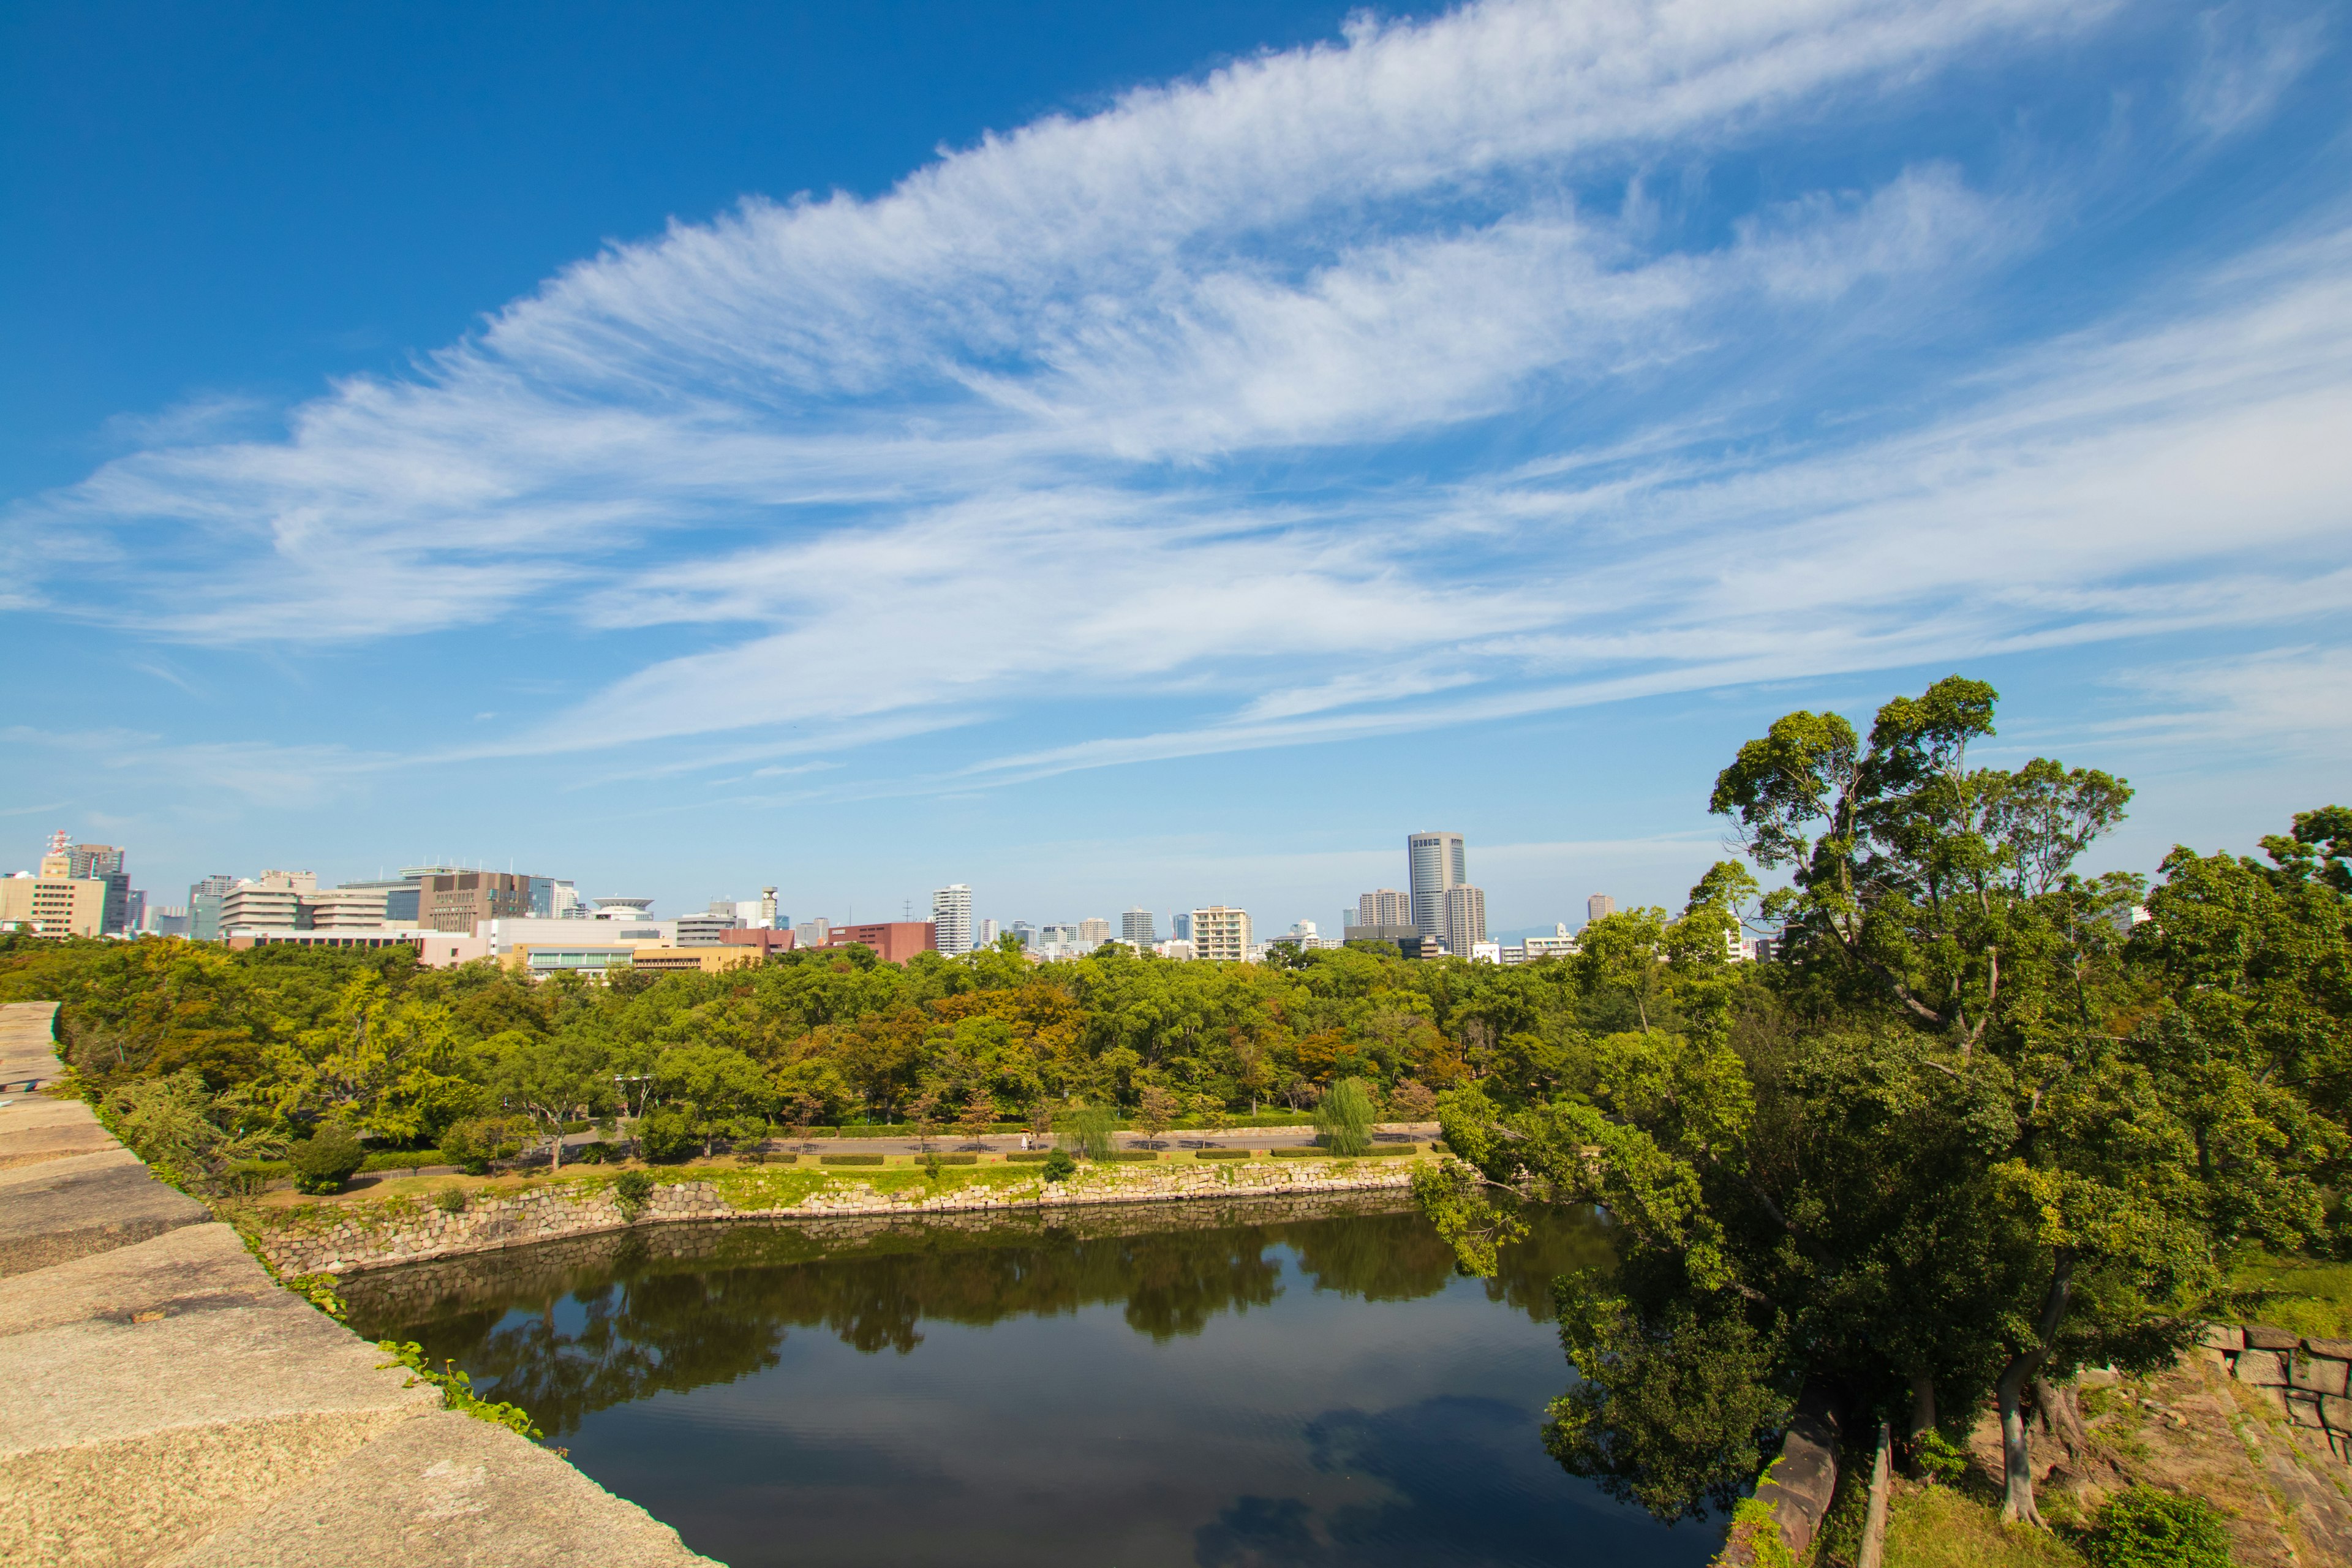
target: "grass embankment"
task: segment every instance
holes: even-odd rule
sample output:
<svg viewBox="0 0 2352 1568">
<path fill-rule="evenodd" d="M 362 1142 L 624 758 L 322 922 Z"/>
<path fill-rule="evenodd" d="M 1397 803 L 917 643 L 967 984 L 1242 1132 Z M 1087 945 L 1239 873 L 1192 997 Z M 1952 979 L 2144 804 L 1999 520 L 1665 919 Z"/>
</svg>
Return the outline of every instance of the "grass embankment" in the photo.
<svg viewBox="0 0 2352 1568">
<path fill-rule="evenodd" d="M 2352 1263 L 2257 1256 L 2242 1264 L 2232 1277 L 2249 1320 L 2283 1328 L 2309 1338 L 2352 1339 Z"/>
<path fill-rule="evenodd" d="M 1885 1568 L 2082 1568 L 2086 1559 L 2063 1538 L 2050 1531 L 2001 1522 L 1997 1504 L 1948 1487 L 1903 1487 L 1890 1510 Z"/>
</svg>

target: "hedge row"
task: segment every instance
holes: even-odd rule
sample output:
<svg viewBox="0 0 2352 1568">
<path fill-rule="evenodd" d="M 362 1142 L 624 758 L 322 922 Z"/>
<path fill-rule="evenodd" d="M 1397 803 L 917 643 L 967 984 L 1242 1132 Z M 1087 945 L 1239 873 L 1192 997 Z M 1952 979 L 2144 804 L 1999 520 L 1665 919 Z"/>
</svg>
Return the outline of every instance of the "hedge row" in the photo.
<svg viewBox="0 0 2352 1568">
<path fill-rule="evenodd" d="M 974 1153 L 936 1153 L 924 1156 L 925 1162 L 935 1162 L 940 1165 L 950 1165 L 965 1166 L 977 1164 L 980 1156 Z"/>
<path fill-rule="evenodd" d="M 1042 1163 L 1049 1158 L 1053 1151 L 1040 1150 L 1036 1151 L 1018 1151 L 1008 1152 L 1005 1156 L 1006 1163 Z"/>
<path fill-rule="evenodd" d="M 885 1155 L 878 1153 L 852 1153 L 824 1154 L 819 1157 L 822 1164 L 832 1166 L 856 1165 L 882 1165 L 885 1162 Z"/>
<path fill-rule="evenodd" d="M 1414 1154 L 1420 1151 L 1417 1143 L 1377 1144 L 1358 1155 L 1339 1155 L 1324 1147 L 1279 1147 L 1268 1151 L 1273 1157 L 1296 1159 L 1320 1158 L 1391 1157 Z"/>
<path fill-rule="evenodd" d="M 359 1168 L 361 1173 L 412 1169 L 431 1165 L 454 1163 L 438 1148 L 415 1151 L 382 1151 L 367 1153 Z"/>
<path fill-rule="evenodd" d="M 1194 1151 L 1194 1158 L 1202 1160 L 1216 1160 L 1246 1159 L 1251 1156 L 1251 1151 L 1245 1148 L 1237 1149 L 1213 1148 Z"/>
<path fill-rule="evenodd" d="M 1159 1152 L 1152 1151 L 1129 1150 L 1125 1151 L 1115 1151 L 1103 1157 L 1107 1163 L 1141 1163 L 1157 1161 L 1160 1157 Z"/>
</svg>

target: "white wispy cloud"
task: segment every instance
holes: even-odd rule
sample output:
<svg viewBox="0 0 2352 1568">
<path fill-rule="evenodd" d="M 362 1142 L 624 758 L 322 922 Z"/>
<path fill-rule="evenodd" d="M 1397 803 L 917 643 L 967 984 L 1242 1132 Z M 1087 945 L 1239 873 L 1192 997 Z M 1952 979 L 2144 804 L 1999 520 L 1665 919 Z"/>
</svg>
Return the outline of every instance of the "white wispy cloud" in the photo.
<svg viewBox="0 0 2352 1568">
<path fill-rule="evenodd" d="M 143 448 L 10 513 L 0 600 L 193 642 L 303 647 L 476 626 L 530 605 L 590 635 L 692 627 L 707 641 L 444 759 L 664 743 L 661 759 L 597 771 L 601 780 L 761 761 L 760 777 L 825 765 L 788 762 L 1071 701 L 1119 710 L 1081 737 L 1016 745 L 913 787 L 950 789 L 1087 766 L 1412 730 L 1677 689 L 2343 611 L 2351 586 L 2344 503 L 2352 468 L 2352 243 L 2333 230 L 2166 285 L 2093 329 L 1907 384 L 1889 371 L 1793 425 L 1778 403 L 1804 374 L 1832 384 L 2064 220 L 2063 191 L 1971 177 L 1931 145 L 1869 182 L 1759 195 L 1695 238 L 1663 223 L 1648 174 L 1900 109 L 1947 68 L 2083 37 L 2115 8 L 2058 0 L 1760 0 L 1755 5 L 1498 0 L 1423 22 L 1352 23 L 1345 42 L 1262 57 L 950 152 L 882 196 L 766 201 L 580 262 L 401 379 L 356 377 L 289 413 L 283 437 L 205 441 L 205 411 L 154 424 Z M 2177 112 L 2218 136 L 2267 114 L 2322 46 L 2312 26 L 2216 16 Z M 192 763 L 237 789 L 255 753 L 228 747 Z M 364 772 L 374 760 L 312 756 L 306 777 Z"/>
</svg>

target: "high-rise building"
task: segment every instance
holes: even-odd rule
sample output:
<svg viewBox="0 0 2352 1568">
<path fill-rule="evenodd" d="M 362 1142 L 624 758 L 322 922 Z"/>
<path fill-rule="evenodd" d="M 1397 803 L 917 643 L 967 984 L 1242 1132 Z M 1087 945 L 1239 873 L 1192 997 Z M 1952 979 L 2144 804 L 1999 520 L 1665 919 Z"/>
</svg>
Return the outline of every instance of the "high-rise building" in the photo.
<svg viewBox="0 0 2352 1568">
<path fill-rule="evenodd" d="M 297 929 L 322 931 L 383 929 L 388 925 L 387 910 L 391 890 L 383 887 L 355 888 L 348 886 L 298 894 Z"/>
<path fill-rule="evenodd" d="M 982 919 L 978 923 L 975 936 L 978 946 L 982 948 L 994 948 L 1002 933 L 1000 922 L 992 918 Z"/>
<path fill-rule="evenodd" d="M 1349 925 L 1376 926 L 1406 926 L 1414 924 L 1411 894 L 1398 889 L 1378 889 L 1360 896 L 1356 910 L 1345 923 Z"/>
<path fill-rule="evenodd" d="M 1617 912 L 1617 907 L 1613 897 L 1603 894 L 1593 894 L 1589 897 L 1587 902 L 1588 921 L 1601 919 Z"/>
<path fill-rule="evenodd" d="M 224 898 L 236 886 L 236 879 L 230 874 L 213 874 L 190 886 L 187 935 L 194 941 L 217 941 L 222 933 L 220 917 Z"/>
<path fill-rule="evenodd" d="M 1141 948 L 1153 945 L 1156 942 L 1154 912 L 1138 906 L 1123 912 L 1120 918 L 1120 940 Z"/>
<path fill-rule="evenodd" d="M 1013 921 L 1010 927 L 1010 932 L 1023 950 L 1034 952 L 1039 945 L 1039 934 L 1036 927 L 1031 922 L 1024 921 Z"/>
<path fill-rule="evenodd" d="M 478 870 L 430 874 L 420 877 L 419 925 L 425 929 L 472 935 L 478 921 L 488 919 L 530 919 L 532 878 L 526 875 Z"/>
<path fill-rule="evenodd" d="M 936 933 L 937 950 L 944 955 L 958 956 L 972 952 L 971 890 L 967 884 L 951 884 L 935 890 L 932 896 L 932 921 Z"/>
<path fill-rule="evenodd" d="M 568 879 L 553 879 L 551 891 L 551 917 L 560 919 L 586 919 L 588 912 L 585 901 L 577 892 L 575 883 Z"/>
<path fill-rule="evenodd" d="M 1192 938 L 1192 914 L 1187 911 L 1178 911 L 1171 914 L 1171 932 L 1172 940 L 1190 942 Z"/>
<path fill-rule="evenodd" d="M 1089 951 L 1098 948 L 1111 939 L 1111 925 L 1106 918 L 1086 918 L 1078 921 L 1076 935 L 1076 944 Z"/>
<path fill-rule="evenodd" d="M 1486 942 L 1486 911 L 1483 889 L 1465 884 L 1446 888 L 1444 898 L 1444 926 L 1443 933 L 1449 952 L 1458 957 L 1473 959 L 1476 946 Z"/>
<path fill-rule="evenodd" d="M 777 889 L 768 885 L 761 889 L 758 924 L 758 929 L 770 930 L 779 929 L 780 917 Z M 781 922 L 788 927 L 790 922 L 787 918 Z"/>
<path fill-rule="evenodd" d="M 1445 931 L 1444 895 L 1447 889 L 1467 883 L 1466 849 L 1463 834 L 1433 831 L 1412 834 L 1408 837 L 1408 864 L 1412 924 L 1425 936 L 1444 937 Z"/>
<path fill-rule="evenodd" d="M 1247 911 L 1223 906 L 1211 906 L 1191 911 L 1189 930 L 1195 957 L 1205 961 L 1241 962 L 1247 958 L 1251 943 L 1251 921 Z"/>
<path fill-rule="evenodd" d="M 77 879 L 97 880 L 107 884 L 100 931 L 109 934 L 128 933 L 132 924 L 130 905 L 131 889 L 123 848 L 100 844 L 79 844 L 67 847 L 68 876 Z"/>
</svg>

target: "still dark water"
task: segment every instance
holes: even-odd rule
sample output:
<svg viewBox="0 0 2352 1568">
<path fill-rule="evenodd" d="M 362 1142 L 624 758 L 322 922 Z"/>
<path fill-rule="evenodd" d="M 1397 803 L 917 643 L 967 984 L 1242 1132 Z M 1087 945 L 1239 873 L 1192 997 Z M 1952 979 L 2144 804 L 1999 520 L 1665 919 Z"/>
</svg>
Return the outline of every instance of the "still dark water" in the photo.
<svg viewBox="0 0 2352 1568">
<path fill-rule="evenodd" d="M 1666 1529 L 1559 1471 L 1539 1446 L 1544 1406 L 1570 1376 L 1551 1324 L 1547 1283 L 1555 1273 L 1606 1258 L 1598 1226 L 1580 1215 L 1549 1215 L 1493 1282 L 1455 1278 L 1445 1248 L 1418 1214 L 1345 1200 L 1316 1205 L 1171 1205 L 975 1223 L 674 1226 L 356 1277 L 347 1289 L 354 1326 L 373 1338 L 414 1339 L 471 1373 L 482 1394 L 523 1404 L 585 1473 L 678 1529 L 688 1546 L 740 1568 L 871 1565 L 1275 1568 L 1278 1565 L 1616 1565 L 1670 1568 L 1705 1563 L 1721 1537 L 1715 1526 Z"/>
</svg>

